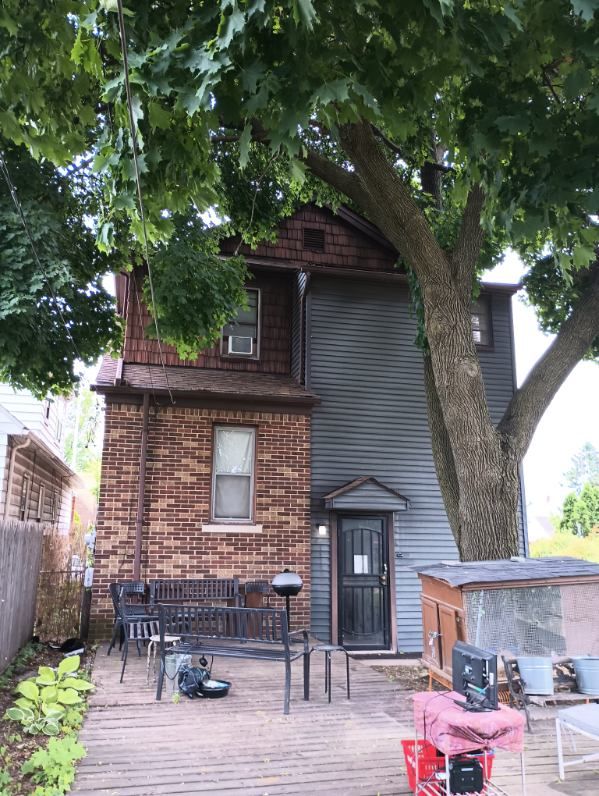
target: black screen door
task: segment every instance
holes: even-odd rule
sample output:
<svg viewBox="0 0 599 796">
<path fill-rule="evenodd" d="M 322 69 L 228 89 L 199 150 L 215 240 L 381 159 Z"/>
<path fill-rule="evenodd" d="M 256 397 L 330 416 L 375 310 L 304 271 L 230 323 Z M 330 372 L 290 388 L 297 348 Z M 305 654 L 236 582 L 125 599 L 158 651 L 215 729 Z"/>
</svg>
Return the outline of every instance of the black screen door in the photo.
<svg viewBox="0 0 599 796">
<path fill-rule="evenodd" d="M 386 521 L 384 517 L 340 517 L 338 522 L 339 588 L 339 627 L 340 643 L 351 649 L 387 649 L 389 645 L 389 569 Z"/>
</svg>

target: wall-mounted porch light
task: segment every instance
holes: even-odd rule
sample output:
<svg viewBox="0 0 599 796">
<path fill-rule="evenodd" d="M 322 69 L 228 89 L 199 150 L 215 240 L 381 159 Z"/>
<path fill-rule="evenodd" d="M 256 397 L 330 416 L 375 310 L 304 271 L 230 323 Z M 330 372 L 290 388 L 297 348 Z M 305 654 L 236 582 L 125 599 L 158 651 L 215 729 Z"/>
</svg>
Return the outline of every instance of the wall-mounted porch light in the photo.
<svg viewBox="0 0 599 796">
<path fill-rule="evenodd" d="M 318 524 L 317 527 L 317 535 L 320 537 L 327 537 L 328 535 L 328 526 L 325 524 Z"/>
</svg>

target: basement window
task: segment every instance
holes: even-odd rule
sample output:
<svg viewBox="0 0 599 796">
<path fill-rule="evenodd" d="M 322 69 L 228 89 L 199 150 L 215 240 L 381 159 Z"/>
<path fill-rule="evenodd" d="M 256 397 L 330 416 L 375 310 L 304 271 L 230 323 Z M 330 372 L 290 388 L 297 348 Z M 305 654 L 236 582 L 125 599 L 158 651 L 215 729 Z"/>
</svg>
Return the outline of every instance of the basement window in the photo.
<svg viewBox="0 0 599 796">
<path fill-rule="evenodd" d="M 488 296 L 481 297 L 473 304 L 471 313 L 472 331 L 474 341 L 477 346 L 488 347 L 492 346 L 491 322 L 490 301 Z"/>
<path fill-rule="evenodd" d="M 255 428 L 245 427 L 215 426 L 214 433 L 213 475 L 212 490 L 212 519 L 222 521 L 252 521 L 253 515 L 255 468 L 255 442 L 256 432 Z"/>
<path fill-rule="evenodd" d="M 325 248 L 325 233 L 323 229 L 304 227 L 303 232 L 303 249 L 319 252 L 324 252 Z"/>
<path fill-rule="evenodd" d="M 255 359 L 259 359 L 259 347 L 260 315 L 261 303 L 259 290 L 247 288 L 246 292 L 247 298 L 247 308 L 240 308 L 235 317 L 223 328 L 221 348 L 221 353 L 227 356 L 241 357 Z"/>
</svg>

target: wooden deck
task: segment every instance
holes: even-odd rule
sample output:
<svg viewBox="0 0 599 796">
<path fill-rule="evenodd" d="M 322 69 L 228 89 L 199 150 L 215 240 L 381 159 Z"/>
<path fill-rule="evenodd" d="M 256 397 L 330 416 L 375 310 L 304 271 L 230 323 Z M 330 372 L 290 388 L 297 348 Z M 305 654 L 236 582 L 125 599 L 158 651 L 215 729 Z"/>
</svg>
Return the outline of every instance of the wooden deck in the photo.
<svg viewBox="0 0 599 796">
<path fill-rule="evenodd" d="M 351 665 L 352 700 L 345 699 L 345 671 L 340 655 L 333 667 L 333 703 L 329 705 L 323 692 L 322 656 L 313 655 L 310 703 L 301 700 L 301 662 L 294 663 L 291 714 L 283 716 L 283 665 L 274 663 L 225 659 L 215 659 L 214 675 L 233 682 L 230 694 L 222 700 L 183 700 L 177 705 L 165 694 L 160 704 L 154 700 L 155 687 L 146 685 L 145 658 L 130 657 L 123 685 L 118 682 L 120 668 L 119 653 L 106 657 L 104 647 L 98 651 L 94 671 L 96 689 L 81 735 L 88 756 L 81 763 L 72 793 L 78 796 L 152 796 L 156 794 L 231 794 L 235 796 L 288 796 L 292 794 L 330 794 L 334 796 L 409 795 L 400 739 L 413 737 L 410 694 L 368 665 L 354 660 Z M 558 783 L 553 721 L 537 720 L 527 738 L 527 796 L 554 796 L 558 794 L 589 796 L 599 794 L 599 763 L 568 769 L 566 783 Z M 519 756 L 498 752 L 493 780 L 512 796 L 519 796 Z M 580 738 L 578 754 L 594 748 Z"/>
</svg>

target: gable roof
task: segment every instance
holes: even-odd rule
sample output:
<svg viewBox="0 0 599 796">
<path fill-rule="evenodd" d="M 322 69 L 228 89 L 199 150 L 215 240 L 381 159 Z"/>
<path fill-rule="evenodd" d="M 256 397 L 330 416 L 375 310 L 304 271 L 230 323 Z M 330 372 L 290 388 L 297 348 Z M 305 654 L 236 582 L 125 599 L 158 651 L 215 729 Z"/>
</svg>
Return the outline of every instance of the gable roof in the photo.
<svg viewBox="0 0 599 796">
<path fill-rule="evenodd" d="M 400 493 L 372 476 L 361 476 L 323 496 L 325 507 L 330 509 L 337 508 L 358 508 L 355 498 L 359 495 L 368 502 L 367 508 L 374 508 L 379 500 L 379 508 L 391 508 L 395 510 L 406 510 L 409 506 L 409 500 Z"/>
<path fill-rule="evenodd" d="M 319 207 L 313 204 L 307 204 L 297 209 L 295 213 L 279 222 L 275 241 L 263 241 L 252 249 L 246 245 L 241 245 L 240 250 L 249 264 L 299 270 L 321 269 L 331 272 L 337 269 L 340 273 L 354 271 L 369 274 L 386 274 L 400 280 L 405 279 L 405 274 L 396 268 L 397 252 L 376 226 L 348 208 L 342 207 L 335 211 L 327 207 Z M 225 257 L 237 251 L 239 240 L 237 236 L 221 242 L 221 252 Z M 321 246 L 316 246 L 305 238 L 307 232 L 321 235 Z"/>
</svg>

